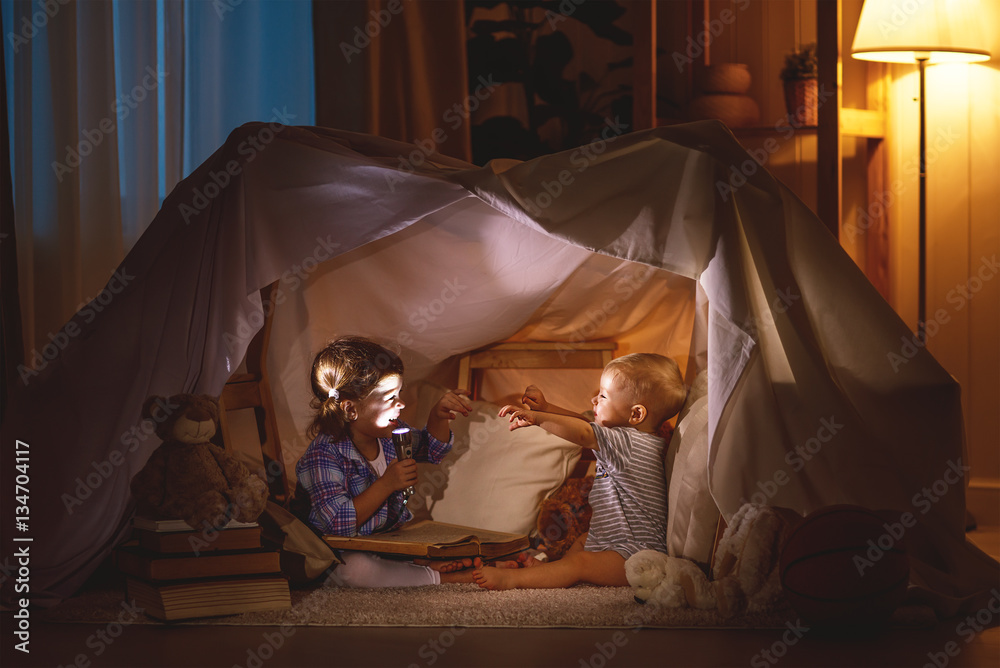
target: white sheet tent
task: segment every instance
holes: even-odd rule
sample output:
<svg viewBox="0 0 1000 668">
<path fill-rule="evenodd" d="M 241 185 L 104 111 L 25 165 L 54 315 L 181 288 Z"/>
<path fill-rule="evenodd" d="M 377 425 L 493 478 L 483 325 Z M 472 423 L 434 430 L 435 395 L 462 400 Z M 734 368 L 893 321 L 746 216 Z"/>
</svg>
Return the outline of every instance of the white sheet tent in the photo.
<svg viewBox="0 0 1000 668">
<path fill-rule="evenodd" d="M 30 588 L 34 602 L 46 606 L 72 594 L 129 530 L 129 482 L 158 444 L 157 438 L 136 437 L 141 404 L 149 394 L 220 393 L 262 321 L 259 288 L 280 280 L 272 374 L 282 379 L 283 441 L 303 417 L 294 388 L 304 385 L 313 349 L 338 328 L 396 340 L 408 361 L 408 381 L 428 374 L 455 354 L 515 335 L 571 341 L 582 332 L 596 338 L 632 331 L 628 349 L 661 349 L 709 369 L 710 490 L 727 518 L 780 471 L 790 472 L 788 454 L 828 434 L 803 467 L 769 493 L 770 503 L 804 512 L 839 502 L 915 513 L 919 523 L 906 532 L 914 587 L 944 615 L 980 604 L 1000 579 L 998 565 L 964 540 L 964 484 L 952 484 L 930 504 L 919 495 L 965 461 L 959 386 L 928 352 L 902 348 L 913 336 L 806 206 L 751 159 L 721 123 L 705 122 L 619 136 L 588 150 L 478 168 L 388 140 L 318 128 L 245 125 L 172 193 L 100 297 L 76 315 L 58 354 L 14 389 L 3 430 L 3 507 L 14 497 L 14 439 L 29 444 L 30 514 L 26 533 L 14 530 L 14 512 L 4 511 L 4 536 L 31 536 L 31 543 L 4 541 L 5 565 L 16 564 L 15 549 L 30 546 Z M 599 316 L 592 309 L 621 286 L 622 276 L 640 276 L 633 291 Z"/>
</svg>

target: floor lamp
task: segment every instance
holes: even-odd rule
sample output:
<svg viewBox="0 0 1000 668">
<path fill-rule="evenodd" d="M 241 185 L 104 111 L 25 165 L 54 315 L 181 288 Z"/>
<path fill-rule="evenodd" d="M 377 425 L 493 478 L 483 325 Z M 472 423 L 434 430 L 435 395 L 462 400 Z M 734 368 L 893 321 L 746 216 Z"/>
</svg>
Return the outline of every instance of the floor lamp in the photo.
<svg viewBox="0 0 1000 668">
<path fill-rule="evenodd" d="M 925 69 L 929 64 L 982 62 L 991 58 L 978 25 L 983 19 L 978 0 L 927 0 L 907 2 L 896 0 L 865 0 L 852 47 L 852 56 L 857 59 L 882 62 L 917 64 L 919 72 L 919 170 L 918 311 L 917 337 L 921 343 L 925 342 L 926 300 L 926 182 Z"/>
</svg>

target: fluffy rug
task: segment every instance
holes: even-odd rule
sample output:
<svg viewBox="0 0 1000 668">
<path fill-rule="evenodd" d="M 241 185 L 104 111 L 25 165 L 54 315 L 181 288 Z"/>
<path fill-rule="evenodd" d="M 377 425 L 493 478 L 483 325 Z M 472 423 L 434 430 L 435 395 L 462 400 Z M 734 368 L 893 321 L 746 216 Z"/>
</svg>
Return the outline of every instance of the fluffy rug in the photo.
<svg viewBox="0 0 1000 668">
<path fill-rule="evenodd" d="M 329 587 L 292 591 L 292 609 L 249 613 L 173 623 L 228 625 L 256 625 L 430 627 L 597 628 L 735 628 L 781 628 L 795 616 L 790 610 L 727 619 L 715 611 L 655 607 L 636 603 L 630 587 L 600 587 L 583 585 L 561 590 L 532 590 L 486 591 L 471 583 L 407 588 L 349 589 Z M 116 587 L 91 590 L 67 600 L 46 612 L 46 620 L 54 622 L 109 622 L 121 619 L 125 592 Z M 136 623 L 157 624 L 162 623 L 142 615 Z"/>
</svg>

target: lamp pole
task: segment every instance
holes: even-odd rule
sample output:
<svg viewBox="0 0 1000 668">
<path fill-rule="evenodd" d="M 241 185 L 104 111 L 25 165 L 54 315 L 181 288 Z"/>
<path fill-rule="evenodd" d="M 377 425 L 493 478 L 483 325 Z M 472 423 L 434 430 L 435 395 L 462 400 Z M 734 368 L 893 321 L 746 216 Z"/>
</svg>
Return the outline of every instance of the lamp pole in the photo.
<svg viewBox="0 0 1000 668">
<path fill-rule="evenodd" d="M 926 151 L 925 87 L 925 70 L 930 54 L 919 52 L 916 56 L 919 72 L 919 194 L 918 233 L 918 311 L 917 336 L 920 343 L 926 343 L 926 251 L 927 244 L 926 237 L 927 233 L 926 224 L 926 182 L 927 178 Z"/>
</svg>

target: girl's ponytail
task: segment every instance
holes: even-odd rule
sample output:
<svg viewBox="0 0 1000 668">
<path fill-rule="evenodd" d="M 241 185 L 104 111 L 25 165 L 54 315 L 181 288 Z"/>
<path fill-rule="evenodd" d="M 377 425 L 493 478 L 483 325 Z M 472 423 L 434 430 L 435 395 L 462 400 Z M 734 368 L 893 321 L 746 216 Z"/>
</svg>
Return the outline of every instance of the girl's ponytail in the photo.
<svg viewBox="0 0 1000 668">
<path fill-rule="evenodd" d="M 322 433 L 339 440 L 350 436 L 350 420 L 342 405 L 344 399 L 359 401 L 367 397 L 383 378 L 392 375 L 403 376 L 403 363 L 397 355 L 377 343 L 361 337 L 347 336 L 332 341 L 316 355 L 311 372 L 311 382 L 313 398 L 309 405 L 315 412 L 309 431 L 309 437 L 313 438 Z"/>
</svg>

